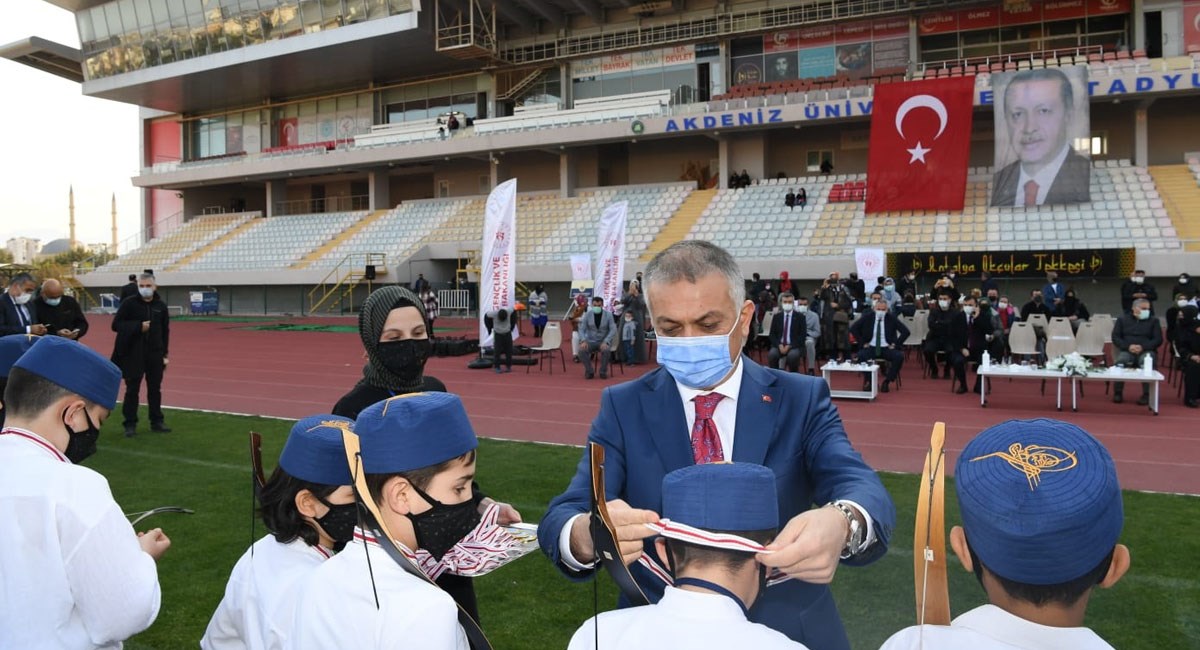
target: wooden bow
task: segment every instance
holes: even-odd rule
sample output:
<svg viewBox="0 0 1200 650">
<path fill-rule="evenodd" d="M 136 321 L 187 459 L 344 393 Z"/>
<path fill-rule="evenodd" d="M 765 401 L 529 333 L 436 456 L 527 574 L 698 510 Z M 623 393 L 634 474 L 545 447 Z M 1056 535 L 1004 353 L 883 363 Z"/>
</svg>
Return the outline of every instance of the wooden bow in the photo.
<svg viewBox="0 0 1200 650">
<path fill-rule="evenodd" d="M 607 511 L 604 468 L 605 452 L 603 445 L 589 441 L 590 464 L 592 477 L 591 522 L 592 540 L 598 562 L 605 568 L 632 606 L 639 606 L 651 603 L 636 581 L 623 561 L 616 535 L 616 529 Z"/>
<path fill-rule="evenodd" d="M 358 435 L 343 427 L 342 433 L 345 452 L 354 482 L 353 487 L 358 501 L 372 516 L 363 524 L 376 539 L 389 557 L 406 572 L 436 587 L 436 583 L 402 552 L 381 515 L 380 509 L 370 494 L 362 467 Z M 492 650 L 492 646 L 477 623 L 462 607 L 458 605 L 458 621 L 463 628 L 472 650 Z"/>
<path fill-rule="evenodd" d="M 266 481 L 262 461 L 262 455 L 261 451 L 262 437 L 259 433 L 253 431 L 249 432 L 250 444 L 250 451 L 252 470 L 252 479 L 254 494 L 257 500 L 260 495 Z"/>
<path fill-rule="evenodd" d="M 917 619 L 919 624 L 949 625 L 951 620 L 949 602 L 945 532 L 944 493 L 944 450 L 945 422 L 936 422 L 933 429 L 921 479 L 915 522 L 914 543 L 914 575 Z"/>
</svg>

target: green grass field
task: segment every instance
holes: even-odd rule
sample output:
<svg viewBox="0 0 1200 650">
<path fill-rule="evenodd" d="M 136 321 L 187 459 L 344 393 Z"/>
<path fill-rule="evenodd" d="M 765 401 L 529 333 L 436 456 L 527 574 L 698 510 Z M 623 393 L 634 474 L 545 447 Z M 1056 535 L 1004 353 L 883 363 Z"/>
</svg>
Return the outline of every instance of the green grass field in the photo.
<svg viewBox="0 0 1200 650">
<path fill-rule="evenodd" d="M 251 542 L 251 498 L 247 431 L 254 429 L 264 434 L 264 459 L 269 473 L 292 423 L 287 421 L 171 410 L 167 419 L 173 434 L 140 433 L 135 439 L 123 439 L 118 416 L 104 425 L 99 452 L 85 464 L 107 476 L 117 499 L 128 513 L 171 504 L 195 509 L 196 515 L 164 514 L 147 520 L 140 527 L 163 527 L 174 543 L 159 567 L 164 599 L 157 623 L 125 645 L 130 650 L 195 648 L 223 592 L 230 569 Z M 1200 648 L 1200 538 L 1192 534 L 1200 517 L 1200 498 L 1128 492 L 1125 501 L 1126 523 L 1123 540 L 1131 549 L 1134 564 L 1126 578 L 1112 589 L 1094 594 L 1087 623 L 1118 649 Z M 538 553 L 476 580 L 483 625 L 496 649 L 564 648 L 573 631 L 593 613 L 593 583 L 575 584 L 564 578 Z M 867 568 L 841 568 L 833 584 L 839 606 L 855 649 L 875 649 L 893 632 L 914 622 L 911 539 L 918 477 L 884 473 L 883 482 L 897 503 L 898 523 L 888 556 Z M 513 503 L 527 520 L 537 522 L 548 502 L 566 486 L 581 452 L 578 448 L 483 440 L 479 451 L 478 481 L 490 495 Z M 955 563 L 951 568 L 951 599 L 955 615 L 983 602 L 983 593 L 972 576 Z M 615 590 L 605 576 L 599 583 L 599 600 L 602 610 L 615 606 Z M 947 521 L 958 523 L 952 480 L 947 480 Z M 259 523 L 255 535 L 265 534 Z"/>
</svg>

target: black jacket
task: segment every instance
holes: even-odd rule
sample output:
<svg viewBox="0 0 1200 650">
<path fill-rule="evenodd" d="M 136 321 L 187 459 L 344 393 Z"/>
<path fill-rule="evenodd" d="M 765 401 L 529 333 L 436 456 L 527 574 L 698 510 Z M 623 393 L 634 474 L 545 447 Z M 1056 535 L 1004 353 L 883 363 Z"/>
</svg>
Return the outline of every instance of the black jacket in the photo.
<svg viewBox="0 0 1200 650">
<path fill-rule="evenodd" d="M 804 348 L 807 328 L 805 314 L 793 311 L 791 315 L 789 338 L 789 346 Z M 769 337 L 771 348 L 776 349 L 783 343 L 783 325 L 788 315 L 781 311 L 773 315 Z"/>
<path fill-rule="evenodd" d="M 1034 314 L 1043 314 L 1049 320 L 1054 314 L 1048 305 L 1044 302 L 1040 303 L 1030 300 L 1021 307 L 1021 321 L 1028 321 L 1030 316 Z"/>
<path fill-rule="evenodd" d="M 136 282 L 130 282 L 122 286 L 119 296 L 119 299 L 122 303 L 127 298 L 139 295 L 138 290 L 138 286 Z"/>
<path fill-rule="evenodd" d="M 1158 298 L 1156 290 L 1150 283 L 1146 282 L 1139 284 L 1132 282 L 1132 280 L 1126 280 L 1121 286 L 1121 301 L 1123 311 L 1127 313 L 1131 312 L 1132 304 L 1135 299 L 1134 293 L 1140 293 L 1145 294 L 1145 299 L 1151 302 L 1151 306 L 1153 309 L 1153 303 Z"/>
<path fill-rule="evenodd" d="M 123 369 L 130 367 L 139 367 L 148 358 L 160 359 L 169 357 L 169 317 L 167 306 L 157 294 L 149 301 L 143 300 L 140 295 L 126 299 L 121 304 L 112 322 L 112 330 L 117 333 L 111 360 Z M 143 321 L 150 321 L 149 331 L 142 332 Z"/>
<path fill-rule="evenodd" d="M 10 294 L 4 291 L 0 297 L 0 335 L 26 334 L 28 326 L 38 322 L 34 302 L 30 301 L 24 305 L 25 311 L 28 315 L 28 323 L 24 318 L 18 305 L 14 302 Z"/>
<path fill-rule="evenodd" d="M 79 330 L 79 335 L 76 340 L 80 339 L 87 333 L 89 325 L 81 307 L 75 298 L 64 294 L 58 306 L 52 306 L 46 303 L 44 298 L 40 297 L 33 301 L 36 305 L 36 316 L 37 322 L 47 325 L 49 334 L 54 335 L 60 330 Z"/>
<path fill-rule="evenodd" d="M 950 324 L 956 313 L 952 308 L 948 310 L 942 310 L 936 307 L 930 309 L 927 320 L 928 324 L 928 330 L 927 339 L 946 342 L 951 340 Z"/>
<path fill-rule="evenodd" d="M 359 384 L 338 400 L 334 406 L 331 414 L 349 418 L 357 418 L 360 413 L 368 407 L 376 403 L 393 397 L 400 393 L 365 384 Z M 448 392 L 443 382 L 434 377 L 426 375 L 424 379 L 423 392 Z"/>
<path fill-rule="evenodd" d="M 969 322 L 966 314 L 960 311 L 956 313 L 950 324 L 950 340 L 955 350 L 967 349 L 973 353 L 981 352 L 988 344 L 986 336 L 993 334 L 993 323 L 991 314 L 975 314 L 973 319 Z"/>
<path fill-rule="evenodd" d="M 850 331 L 854 336 L 857 343 L 862 347 L 867 347 L 874 337 L 874 329 L 876 325 L 876 318 L 873 309 L 863 313 L 851 326 Z M 902 346 L 910 334 L 908 329 L 895 315 L 888 313 L 884 320 L 884 338 L 887 344 L 898 347 Z"/>
<path fill-rule="evenodd" d="M 1121 351 L 1128 351 L 1129 347 L 1135 344 L 1140 345 L 1146 353 L 1157 350 L 1163 341 L 1162 329 L 1158 319 L 1153 316 L 1145 320 L 1138 320 L 1130 314 L 1124 314 L 1117 318 L 1112 331 L 1112 341 L 1114 346 Z"/>
</svg>

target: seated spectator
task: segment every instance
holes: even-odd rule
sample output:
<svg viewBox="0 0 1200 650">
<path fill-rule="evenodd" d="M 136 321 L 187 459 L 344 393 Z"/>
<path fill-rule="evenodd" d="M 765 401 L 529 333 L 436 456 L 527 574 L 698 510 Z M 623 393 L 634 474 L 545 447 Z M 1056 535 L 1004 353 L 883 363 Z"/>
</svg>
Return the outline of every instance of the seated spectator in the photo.
<svg viewBox="0 0 1200 650">
<path fill-rule="evenodd" d="M 805 345 L 806 353 L 807 374 L 815 376 L 817 343 L 821 336 L 821 322 L 820 315 L 810 307 L 808 298 L 799 295 L 796 300 L 796 311 L 805 317 L 806 329 Z"/>
<path fill-rule="evenodd" d="M 741 187 L 740 182 L 739 175 L 735 172 L 731 172 L 731 174 L 728 183 L 728 189 L 737 189 Z"/>
<path fill-rule="evenodd" d="M 1031 291 L 1031 298 L 1021 309 L 1021 321 L 1028 321 L 1032 315 L 1039 314 L 1043 315 L 1048 320 L 1053 317 L 1053 313 L 1049 306 L 1044 303 L 1042 292 L 1039 288 Z M 1044 329 L 1040 326 L 1035 326 L 1035 331 L 1039 339 L 1045 339 L 1045 334 Z"/>
<path fill-rule="evenodd" d="M 951 322 L 956 313 L 956 308 L 948 293 L 939 293 L 935 304 L 931 305 L 927 319 L 928 329 L 923 347 L 923 351 L 926 361 L 926 366 L 932 377 L 937 378 L 937 354 L 941 352 L 944 356 L 943 379 L 950 377 L 952 355 L 956 346 L 951 339 Z"/>
<path fill-rule="evenodd" d="M 807 320 L 805 316 L 794 313 L 795 303 L 793 294 L 787 292 L 780 295 L 781 312 L 773 318 L 769 335 L 770 347 L 768 354 L 768 368 L 778 368 L 781 360 L 785 361 L 788 371 L 797 372 L 799 367 L 801 348 L 806 338 L 807 328 Z"/>
<path fill-rule="evenodd" d="M 1200 356 L 1200 322 L 1197 318 L 1199 310 L 1195 305 L 1187 305 L 1181 309 L 1180 319 L 1176 329 L 1176 335 L 1175 348 L 1183 365 L 1184 387 L 1184 404 L 1190 408 L 1197 408 L 1200 404 Z"/>
<path fill-rule="evenodd" d="M 1051 419 L 1005 421 L 984 431 L 969 442 L 959 456 L 954 474 L 963 525 L 951 529 L 948 542 L 964 568 L 973 572 L 990 602 L 960 615 L 948 626 L 923 625 L 906 628 L 888 639 L 880 650 L 925 650 L 1014 648 L 1112 649 L 1084 623 L 1090 593 L 1096 588 L 1111 588 L 1130 567 L 1130 551 L 1118 542 L 1123 524 L 1122 496 L 1113 459 L 1099 441 L 1077 426 Z M 1031 463 L 1033 450 L 1043 450 L 1047 460 L 1058 463 L 1053 468 Z"/>
<path fill-rule="evenodd" d="M 459 121 L 457 117 L 454 113 L 451 113 L 448 119 L 447 124 L 448 130 L 452 133 L 459 129 L 460 125 Z"/>
<path fill-rule="evenodd" d="M 824 175 L 829 175 L 833 171 L 834 167 L 832 163 L 829 159 L 824 159 L 821 163 L 819 168 L 821 173 Z"/>
<path fill-rule="evenodd" d="M 1152 368 L 1155 364 L 1158 348 L 1162 345 L 1163 339 L 1161 327 L 1158 319 L 1153 317 L 1149 300 L 1139 298 L 1134 300 L 1131 306 L 1131 313 L 1120 315 L 1114 324 L 1112 335 L 1113 346 L 1119 351 L 1115 360 L 1115 365 L 1123 367 L 1142 368 L 1145 361 L 1149 357 Z M 1113 382 L 1113 403 L 1119 403 L 1123 401 L 1124 382 Z M 1136 403 L 1142 406 L 1148 405 L 1150 386 L 1149 382 L 1143 382 L 1142 395 Z"/>
<path fill-rule="evenodd" d="M 786 207 L 790 209 L 794 209 L 796 202 L 796 196 L 790 188 L 788 192 L 785 196 L 784 202 Z"/>
<path fill-rule="evenodd" d="M 950 338 L 953 344 L 951 352 L 951 361 L 958 386 L 955 392 L 959 394 L 966 393 L 966 366 L 968 362 L 979 364 L 983 353 L 994 339 L 990 315 L 979 314 L 976 299 L 972 296 L 965 296 L 961 312 L 955 315 L 950 324 Z M 976 394 L 980 392 L 982 378 L 977 375 L 973 389 Z"/>
<path fill-rule="evenodd" d="M 1054 316 L 1068 318 L 1073 331 L 1078 331 L 1079 323 L 1090 319 L 1090 314 L 1086 306 L 1082 301 L 1078 299 L 1074 287 L 1066 287 L 1064 297 L 1057 307 L 1054 311 Z"/>
<path fill-rule="evenodd" d="M 739 177 L 738 178 L 739 182 L 739 186 L 743 188 L 750 186 L 751 180 L 749 175 L 746 169 L 743 169 Z"/>
<path fill-rule="evenodd" d="M 902 303 L 902 297 L 896 290 L 895 282 L 893 278 L 889 277 L 885 277 L 882 282 L 882 298 L 887 302 L 889 311 L 894 311 Z"/>
<path fill-rule="evenodd" d="M 894 312 L 897 316 L 915 317 L 917 309 L 916 299 L 913 293 L 909 292 L 904 295 L 900 303 L 895 307 Z"/>
<path fill-rule="evenodd" d="M 890 384 L 896 380 L 904 361 L 903 344 L 910 334 L 908 328 L 894 315 L 889 313 L 886 301 L 878 298 L 873 304 L 873 311 L 866 312 L 853 323 L 850 331 L 861 345 L 856 359 L 861 363 L 882 359 L 887 362 L 887 371 L 880 391 L 886 393 L 890 391 Z M 864 381 L 864 390 L 870 390 L 870 380 L 869 375 Z"/>
<path fill-rule="evenodd" d="M 1188 273 L 1181 273 L 1178 278 L 1177 282 L 1171 294 L 1182 294 L 1194 305 L 1198 297 L 1200 297 L 1200 292 L 1195 283 L 1191 282 L 1192 279 Z"/>
<path fill-rule="evenodd" d="M 1168 343 L 1174 343 L 1176 340 L 1176 331 L 1179 321 L 1182 316 L 1182 309 L 1192 304 L 1184 293 L 1176 293 L 1172 306 L 1165 311 L 1165 335 Z"/>
<path fill-rule="evenodd" d="M 799 192 L 796 196 L 795 206 L 804 208 L 807 204 L 807 196 L 806 189 L 802 187 Z"/>
<path fill-rule="evenodd" d="M 584 366 L 586 380 L 594 377 L 592 354 L 598 354 L 600 379 L 607 379 L 610 353 L 613 342 L 619 333 L 611 313 L 603 310 L 604 299 L 598 296 L 592 299 L 590 312 L 582 315 L 580 319 L 579 332 L 580 341 L 578 351 L 578 355 Z"/>
</svg>

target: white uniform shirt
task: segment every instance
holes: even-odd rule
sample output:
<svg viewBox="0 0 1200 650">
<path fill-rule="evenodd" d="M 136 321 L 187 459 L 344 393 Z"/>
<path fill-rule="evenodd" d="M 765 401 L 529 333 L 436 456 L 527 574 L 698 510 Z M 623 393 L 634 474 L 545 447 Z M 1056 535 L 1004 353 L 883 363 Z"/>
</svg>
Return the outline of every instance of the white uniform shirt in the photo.
<svg viewBox="0 0 1200 650">
<path fill-rule="evenodd" d="M 397 565 L 378 544 L 356 533 L 355 539 L 335 556 L 307 575 L 297 587 L 299 599 L 291 634 L 283 647 L 298 650 L 327 650 L 332 648 L 379 649 L 468 650 L 467 636 L 458 622 L 458 608 L 451 596 L 436 586 L 409 574 Z"/>
<path fill-rule="evenodd" d="M 72 464 L 45 439 L 31 432 L 10 428 L 0 435 L 0 540 L 0 648 L 60 648 L 67 649 L 120 648 L 122 641 L 152 625 L 158 613 L 161 595 L 154 558 L 142 551 L 133 529 L 112 496 L 106 479 L 92 470 Z"/>
<path fill-rule="evenodd" d="M 742 648 L 758 650 L 805 650 L 805 646 L 766 626 L 748 621 L 740 606 L 727 596 L 666 587 L 663 597 L 657 604 L 605 612 L 587 621 L 576 631 L 567 650 L 597 650 L 596 642 L 598 625 L 599 648 L 603 650 L 660 650 L 665 647 L 684 648 L 691 650 Z"/>
<path fill-rule="evenodd" d="M 278 543 L 273 536 L 268 535 L 258 541 L 239 559 L 232 572 L 223 598 L 214 614 L 200 643 L 202 650 L 258 650 L 281 647 L 284 637 L 291 631 L 297 599 L 295 587 L 300 580 L 331 556 L 330 552 L 319 546 L 311 547 L 299 537 L 288 544 Z"/>
<path fill-rule="evenodd" d="M 880 650 L 924 649 L 928 650 L 968 648 L 975 650 L 1113 650 L 1111 646 L 1090 629 L 1082 627 L 1070 628 L 1047 627 L 1015 616 L 998 607 L 988 604 L 969 611 L 954 619 L 950 626 L 914 626 L 900 631 L 885 642 Z"/>
</svg>

